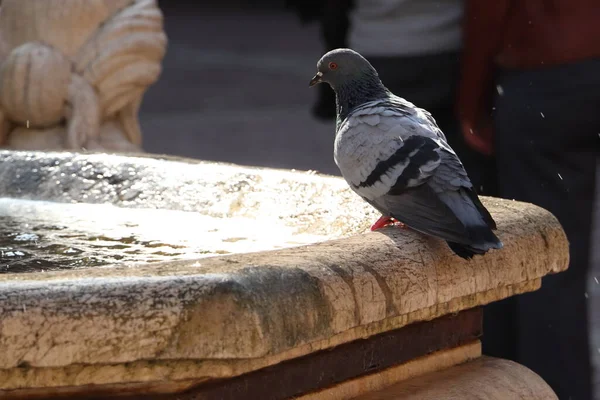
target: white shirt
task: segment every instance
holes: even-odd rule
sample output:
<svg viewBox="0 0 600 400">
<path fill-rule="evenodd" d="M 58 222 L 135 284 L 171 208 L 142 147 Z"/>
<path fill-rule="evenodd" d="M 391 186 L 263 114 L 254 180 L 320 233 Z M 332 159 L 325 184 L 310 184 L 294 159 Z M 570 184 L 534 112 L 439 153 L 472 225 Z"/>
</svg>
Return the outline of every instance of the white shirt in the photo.
<svg viewBox="0 0 600 400">
<path fill-rule="evenodd" d="M 349 47 L 368 56 L 404 56 L 434 54 L 449 51 L 459 50 L 462 46 L 462 32 L 463 0 L 355 0 L 355 6 L 350 15 Z"/>
</svg>

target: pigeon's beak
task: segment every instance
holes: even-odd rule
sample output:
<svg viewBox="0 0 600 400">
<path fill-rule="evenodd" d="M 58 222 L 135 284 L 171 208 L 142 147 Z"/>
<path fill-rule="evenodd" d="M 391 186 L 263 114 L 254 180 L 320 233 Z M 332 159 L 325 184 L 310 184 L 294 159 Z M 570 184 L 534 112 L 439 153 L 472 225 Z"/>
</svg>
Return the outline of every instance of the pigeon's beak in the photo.
<svg viewBox="0 0 600 400">
<path fill-rule="evenodd" d="M 317 73 L 311 80 L 309 84 L 309 87 L 311 87 L 322 82 L 321 80 L 322 78 L 323 73 L 321 72 L 317 72 Z"/>
</svg>

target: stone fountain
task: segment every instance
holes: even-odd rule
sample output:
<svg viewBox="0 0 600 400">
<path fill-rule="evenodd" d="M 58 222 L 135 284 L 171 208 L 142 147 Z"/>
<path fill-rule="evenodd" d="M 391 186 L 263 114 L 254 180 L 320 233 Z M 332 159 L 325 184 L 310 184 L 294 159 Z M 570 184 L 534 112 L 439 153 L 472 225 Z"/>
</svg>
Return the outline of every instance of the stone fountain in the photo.
<svg viewBox="0 0 600 400">
<path fill-rule="evenodd" d="M 341 179 L 312 173 L 242 167 L 180 159 L 120 155 L 1 151 L 0 156 L 0 218 L 3 222 L 0 246 L 0 393 L 2 398 L 97 397 L 127 396 L 145 398 L 210 399 L 237 398 L 370 399 L 382 390 L 397 393 L 422 393 L 418 399 L 470 398 L 473 393 L 489 393 L 489 398 L 556 398 L 538 375 L 515 363 L 481 356 L 481 305 L 539 288 L 543 275 L 563 271 L 568 265 L 568 242 L 557 220 L 543 209 L 526 203 L 483 198 L 497 221 L 505 249 L 468 261 L 455 257 L 442 241 L 392 227 L 374 233 L 367 230 L 375 215 L 369 207 L 352 194 Z M 440 392 L 453 384 L 461 397 L 443 397 Z"/>
</svg>

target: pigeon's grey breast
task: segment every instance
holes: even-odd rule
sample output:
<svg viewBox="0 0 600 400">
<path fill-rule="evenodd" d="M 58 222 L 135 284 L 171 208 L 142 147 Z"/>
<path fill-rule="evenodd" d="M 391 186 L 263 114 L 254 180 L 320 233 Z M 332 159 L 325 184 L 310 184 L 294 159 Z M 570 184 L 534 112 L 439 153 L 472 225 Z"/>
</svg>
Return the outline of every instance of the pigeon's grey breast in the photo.
<svg viewBox="0 0 600 400">
<path fill-rule="evenodd" d="M 334 152 L 334 159 L 345 179 L 355 191 L 365 199 L 372 200 L 388 193 L 404 173 L 407 179 L 406 186 L 417 186 L 430 178 L 441 162 L 440 152 L 448 149 L 453 156 L 454 153 L 445 142 L 445 138 L 428 113 L 414 106 L 410 103 L 396 96 L 366 103 L 352 111 L 340 125 L 336 133 Z M 407 175 L 410 162 L 417 173 Z"/>
</svg>

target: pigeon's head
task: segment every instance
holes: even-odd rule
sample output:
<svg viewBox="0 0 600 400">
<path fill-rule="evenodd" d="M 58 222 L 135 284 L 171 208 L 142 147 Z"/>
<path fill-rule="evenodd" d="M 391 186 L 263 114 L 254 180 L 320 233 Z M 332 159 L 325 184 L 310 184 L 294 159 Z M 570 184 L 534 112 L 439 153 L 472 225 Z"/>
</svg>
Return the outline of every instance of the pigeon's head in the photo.
<svg viewBox="0 0 600 400">
<path fill-rule="evenodd" d="M 374 68 L 364 57 L 354 50 L 342 48 L 330 51 L 324 55 L 317 63 L 317 72 L 308 85 L 312 87 L 318 83 L 327 82 L 334 90 L 347 83 L 367 79 L 374 79 L 378 81 L 378 74 Z"/>
</svg>

